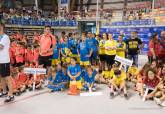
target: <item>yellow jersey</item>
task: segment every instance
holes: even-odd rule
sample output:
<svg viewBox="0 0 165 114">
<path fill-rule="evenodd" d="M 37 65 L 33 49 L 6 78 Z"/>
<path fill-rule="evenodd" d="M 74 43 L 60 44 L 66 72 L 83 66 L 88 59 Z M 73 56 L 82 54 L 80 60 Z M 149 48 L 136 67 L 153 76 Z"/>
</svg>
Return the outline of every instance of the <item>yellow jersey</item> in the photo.
<svg viewBox="0 0 165 114">
<path fill-rule="evenodd" d="M 110 78 L 111 78 L 110 73 L 110 71 L 103 71 L 102 73 L 103 77 L 107 79 Z"/>
<path fill-rule="evenodd" d="M 129 66 L 128 73 L 135 76 L 137 76 L 139 73 L 139 69 L 137 67 L 133 66 L 131 66 L 130 68 Z"/>
<path fill-rule="evenodd" d="M 116 54 L 121 57 L 125 58 L 125 53 L 126 47 L 126 43 L 124 42 L 121 43 L 117 42 L 117 53 Z"/>
<path fill-rule="evenodd" d="M 99 45 L 99 54 L 101 55 L 105 54 L 105 43 L 106 41 L 104 40 L 100 40 Z"/>
<path fill-rule="evenodd" d="M 109 41 L 111 40 L 107 40 L 105 43 L 105 48 L 117 47 L 117 42 L 115 40 Z M 105 49 L 105 54 L 108 55 L 116 55 L 116 49 Z"/>
<path fill-rule="evenodd" d="M 122 71 L 120 76 L 118 77 L 114 75 L 113 76 L 114 83 L 117 85 L 119 85 L 124 81 L 126 80 L 126 73 L 123 71 Z"/>
</svg>

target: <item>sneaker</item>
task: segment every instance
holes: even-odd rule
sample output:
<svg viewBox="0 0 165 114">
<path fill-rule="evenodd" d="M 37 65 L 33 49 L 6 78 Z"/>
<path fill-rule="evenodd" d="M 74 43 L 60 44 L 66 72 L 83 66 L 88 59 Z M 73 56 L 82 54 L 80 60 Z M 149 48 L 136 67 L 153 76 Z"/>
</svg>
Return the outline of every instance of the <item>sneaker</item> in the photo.
<svg viewBox="0 0 165 114">
<path fill-rule="evenodd" d="M 155 100 L 156 104 L 160 105 L 162 103 L 159 98 L 154 97 L 154 102 Z"/>
<path fill-rule="evenodd" d="M 126 94 L 124 94 L 125 99 L 129 100 L 128 99 L 128 95 Z"/>
<path fill-rule="evenodd" d="M 3 93 L 5 92 L 1 92 L 0 95 L 0 97 L 5 97 L 8 93 L 7 92 Z"/>
<path fill-rule="evenodd" d="M 114 93 L 111 92 L 110 95 L 110 99 L 114 98 Z"/>
<path fill-rule="evenodd" d="M 7 96 L 7 97 L 4 102 L 10 102 L 14 100 L 16 98 L 13 96 Z"/>
</svg>

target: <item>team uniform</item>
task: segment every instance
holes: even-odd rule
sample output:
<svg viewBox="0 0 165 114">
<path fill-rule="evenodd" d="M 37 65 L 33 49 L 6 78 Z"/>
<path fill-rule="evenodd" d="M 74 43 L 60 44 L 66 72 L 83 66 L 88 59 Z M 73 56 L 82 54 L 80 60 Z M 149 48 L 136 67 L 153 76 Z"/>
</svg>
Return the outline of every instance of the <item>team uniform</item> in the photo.
<svg viewBox="0 0 165 114">
<path fill-rule="evenodd" d="M 121 42 L 117 42 L 117 51 L 116 55 L 120 56 L 121 57 L 125 58 L 125 57 L 126 43 L 125 42 L 119 43 Z"/>
<path fill-rule="evenodd" d="M 108 65 L 113 65 L 114 63 L 114 59 L 116 55 L 116 49 L 109 49 L 111 50 L 107 49 L 105 50 L 106 56 L 106 61 Z M 115 40 L 109 41 L 111 40 L 107 40 L 105 43 L 105 48 L 112 47 L 117 47 L 117 42 Z"/>
<path fill-rule="evenodd" d="M 126 80 L 126 74 L 123 70 L 120 75 L 121 76 L 116 77 L 118 76 L 113 75 L 113 79 L 114 83 L 118 86 L 120 86 L 123 82 L 124 81 Z"/>
<path fill-rule="evenodd" d="M 77 58 L 77 62 L 80 62 L 80 58 L 79 58 L 77 50 L 78 46 L 78 41 L 76 39 L 72 39 L 71 41 L 70 39 L 71 50 L 71 54 L 72 52 L 71 57 L 73 57 Z"/>
<path fill-rule="evenodd" d="M 58 42 L 53 50 L 53 55 L 52 62 L 52 66 L 60 64 L 60 44 L 59 46 Z"/>
<path fill-rule="evenodd" d="M 62 82 L 62 71 L 58 71 L 57 70 L 56 75 L 55 77 L 51 76 L 49 79 L 50 85 L 49 83 L 47 87 L 52 90 L 54 91 L 58 91 L 64 89 L 65 86 L 64 85 Z"/>
<path fill-rule="evenodd" d="M 94 38 L 89 38 L 88 37 L 87 42 L 89 46 L 93 51 L 91 56 L 90 59 L 93 60 L 91 59 L 96 59 L 98 55 L 98 43 L 99 45 L 98 41 Z"/>
<path fill-rule="evenodd" d="M 105 43 L 106 41 L 105 40 L 101 40 L 99 43 L 99 53 L 100 61 L 105 61 L 106 60 L 105 51 Z"/>
<path fill-rule="evenodd" d="M 62 55 L 62 59 L 61 57 L 63 63 L 64 62 L 65 62 L 69 64 L 70 62 L 70 60 L 71 52 L 69 52 L 71 47 L 69 43 L 70 42 L 65 42 L 61 43 L 61 47 L 60 45 L 62 53 L 68 57 L 63 57 Z M 67 54 L 69 55 L 66 55 Z"/>
<path fill-rule="evenodd" d="M 67 72 L 68 70 L 72 76 L 74 76 L 78 74 L 80 71 L 81 73 L 81 68 L 80 65 L 76 64 L 76 66 L 71 66 L 73 65 L 68 66 Z M 81 78 L 81 74 L 80 73 L 80 77 L 79 75 L 76 79 L 77 88 L 80 89 L 82 88 Z M 72 82 L 73 81 L 70 77 L 70 81 Z"/>
<path fill-rule="evenodd" d="M 90 57 L 88 57 L 86 56 L 90 54 L 90 51 L 91 49 L 86 41 L 83 42 L 80 42 L 79 47 L 78 45 L 78 49 L 80 54 L 80 65 L 85 66 L 90 65 Z"/>
<path fill-rule="evenodd" d="M 84 88 L 85 90 L 89 90 L 89 88 L 96 89 L 96 87 L 94 83 L 95 81 L 95 77 L 97 73 L 95 70 L 92 72 L 92 76 L 89 76 L 88 72 L 86 70 L 84 77 L 84 83 L 85 81 Z"/>
</svg>

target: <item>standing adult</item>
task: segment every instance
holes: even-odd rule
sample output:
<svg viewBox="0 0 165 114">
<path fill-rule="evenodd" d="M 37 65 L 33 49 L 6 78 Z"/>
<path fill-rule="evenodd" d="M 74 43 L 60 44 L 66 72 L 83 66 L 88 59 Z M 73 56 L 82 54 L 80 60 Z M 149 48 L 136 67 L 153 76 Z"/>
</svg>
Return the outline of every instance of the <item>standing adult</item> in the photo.
<svg viewBox="0 0 165 114">
<path fill-rule="evenodd" d="M 161 46 L 160 49 L 160 53 L 159 57 L 162 62 L 165 62 L 165 31 L 162 31 L 161 33 L 160 46 Z"/>
<path fill-rule="evenodd" d="M 13 91 L 12 87 L 13 87 L 12 83 L 12 79 L 10 75 L 10 58 L 9 54 L 10 42 L 9 36 L 4 33 L 4 31 L 5 25 L 1 23 L 0 24 L 0 77 L 2 81 L 3 90 L 0 94 L 0 97 L 3 97 L 7 95 L 6 100 L 5 98 L 5 102 L 9 102 L 14 100 Z M 7 92 L 6 88 L 7 86 L 9 90 L 7 94 Z"/>
<path fill-rule="evenodd" d="M 127 40 L 126 41 L 127 49 L 127 53 L 128 59 L 132 60 L 133 58 L 133 62 L 137 65 L 135 66 L 138 66 L 138 54 L 139 54 L 141 49 L 143 48 L 143 44 L 140 38 L 137 37 L 137 31 L 136 33 L 135 31 L 131 33 L 131 38 Z"/>
<path fill-rule="evenodd" d="M 160 45 L 158 37 L 158 34 L 156 33 L 154 33 L 149 42 L 149 46 L 148 57 L 149 63 L 152 63 L 153 60 L 158 60 L 159 58 L 160 53 L 159 55 L 160 49 Z"/>
<path fill-rule="evenodd" d="M 44 30 L 44 34 L 41 35 L 40 42 L 40 50 L 39 61 L 39 65 L 43 65 L 45 69 L 46 68 L 47 68 L 51 66 L 51 60 L 53 56 L 53 49 L 54 49 L 56 44 L 56 40 L 54 36 L 51 32 L 51 27 L 49 26 L 45 26 Z"/>
<path fill-rule="evenodd" d="M 109 68 L 112 67 L 113 63 L 114 65 L 115 60 L 114 59 L 116 55 L 117 43 L 113 38 L 112 34 L 108 34 L 108 40 L 106 40 L 105 45 L 105 50 L 106 58 L 106 62 Z"/>
</svg>

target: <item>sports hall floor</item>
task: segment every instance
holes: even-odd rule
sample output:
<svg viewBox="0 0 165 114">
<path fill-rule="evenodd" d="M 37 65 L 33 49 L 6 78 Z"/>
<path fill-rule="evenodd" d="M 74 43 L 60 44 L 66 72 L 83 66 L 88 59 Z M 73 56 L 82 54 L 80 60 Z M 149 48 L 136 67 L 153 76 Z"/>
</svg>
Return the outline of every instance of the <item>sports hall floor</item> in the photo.
<svg viewBox="0 0 165 114">
<path fill-rule="evenodd" d="M 148 101 L 144 102 L 141 99 L 138 95 L 138 94 L 130 90 L 129 89 L 129 93 L 130 99 L 128 100 L 121 96 L 118 96 L 113 99 L 109 99 L 109 89 L 107 86 L 103 85 L 98 85 L 99 89 L 98 91 L 104 92 L 102 96 L 81 97 L 83 96 L 71 96 L 67 95 L 67 91 L 51 93 L 47 93 L 47 89 L 41 90 L 43 91 L 28 92 L 18 97 L 17 96 L 15 101 L 9 104 L 4 104 L 3 102 L 4 98 L 0 98 L 0 114 L 165 114 L 165 107 L 161 107 L 156 104 L 152 101 Z M 141 65 L 146 62 L 146 57 L 142 56 L 140 56 L 139 60 L 141 61 L 140 65 Z"/>
</svg>

